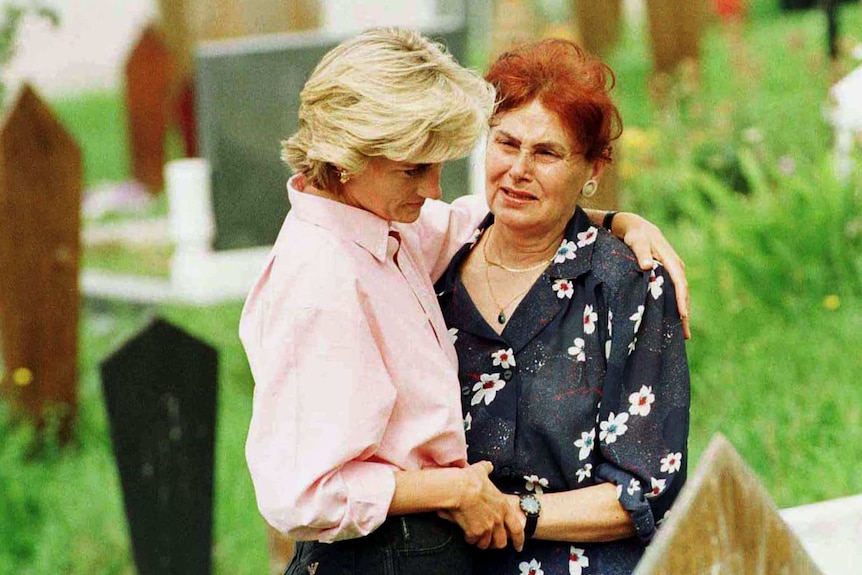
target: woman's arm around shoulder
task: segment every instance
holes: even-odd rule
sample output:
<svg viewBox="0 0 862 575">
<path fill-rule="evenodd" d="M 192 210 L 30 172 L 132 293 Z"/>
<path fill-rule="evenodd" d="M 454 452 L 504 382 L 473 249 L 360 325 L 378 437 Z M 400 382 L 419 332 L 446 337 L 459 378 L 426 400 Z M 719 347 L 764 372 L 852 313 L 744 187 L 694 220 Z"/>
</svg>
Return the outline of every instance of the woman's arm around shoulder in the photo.
<svg viewBox="0 0 862 575">
<path fill-rule="evenodd" d="M 643 540 L 649 540 L 676 498 L 686 478 L 690 399 L 690 382 L 682 324 L 676 304 L 674 286 L 661 265 L 648 272 L 630 274 L 605 296 L 612 316 L 611 343 L 609 350 L 596 438 L 605 462 L 596 467 L 596 478 L 615 485 L 618 500 L 630 515 L 637 535 Z"/>
<path fill-rule="evenodd" d="M 685 272 L 685 264 L 658 227 L 637 214 L 625 212 L 611 212 L 589 209 L 584 209 L 590 219 L 596 226 L 605 226 L 610 215 L 610 226 L 606 227 L 614 236 L 620 239 L 633 251 L 641 270 L 648 271 L 653 268 L 654 260 L 661 262 L 665 267 L 675 288 L 677 306 L 680 314 L 685 339 L 690 339 L 690 307 L 688 287 Z"/>
</svg>

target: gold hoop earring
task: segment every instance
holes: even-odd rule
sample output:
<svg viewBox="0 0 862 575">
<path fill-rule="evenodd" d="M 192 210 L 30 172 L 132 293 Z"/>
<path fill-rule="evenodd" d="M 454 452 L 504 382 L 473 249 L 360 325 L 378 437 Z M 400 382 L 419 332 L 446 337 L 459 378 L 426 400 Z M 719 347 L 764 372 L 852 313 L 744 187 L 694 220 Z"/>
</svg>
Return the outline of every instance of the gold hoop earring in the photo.
<svg viewBox="0 0 862 575">
<path fill-rule="evenodd" d="M 349 174 L 346 170 L 342 170 L 339 174 L 339 183 L 344 184 L 348 182 L 350 178 Z"/>
<path fill-rule="evenodd" d="M 593 196 L 596 192 L 598 188 L 598 183 L 595 179 L 591 178 L 584 185 L 582 189 L 582 195 L 588 198 Z"/>
</svg>

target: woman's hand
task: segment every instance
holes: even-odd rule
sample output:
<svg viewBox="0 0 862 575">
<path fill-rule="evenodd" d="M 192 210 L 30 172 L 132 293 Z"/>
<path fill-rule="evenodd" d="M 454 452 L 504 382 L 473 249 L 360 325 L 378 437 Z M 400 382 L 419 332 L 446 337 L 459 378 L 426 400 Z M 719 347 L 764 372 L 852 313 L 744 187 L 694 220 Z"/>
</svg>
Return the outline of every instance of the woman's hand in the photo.
<svg viewBox="0 0 862 575">
<path fill-rule="evenodd" d="M 654 259 L 662 263 L 666 269 L 675 287 L 677 303 L 682 322 L 683 332 L 686 339 L 691 339 L 690 320 L 689 293 L 685 273 L 685 264 L 664 236 L 659 228 L 647 220 L 633 213 L 618 212 L 613 219 L 611 232 L 616 236 L 624 241 L 633 251 L 641 268 L 646 271 L 652 269 Z"/>
<path fill-rule="evenodd" d="M 437 512 L 441 517 L 457 523 L 464 531 L 466 541 L 482 549 L 495 548 L 505 548 L 510 538 L 517 550 L 522 549 L 524 539 L 523 522 L 516 513 L 513 513 L 509 497 L 500 492 L 493 484 L 488 477 L 494 466 L 488 461 L 481 461 L 463 469 L 463 483 L 458 504 L 453 509 Z"/>
</svg>

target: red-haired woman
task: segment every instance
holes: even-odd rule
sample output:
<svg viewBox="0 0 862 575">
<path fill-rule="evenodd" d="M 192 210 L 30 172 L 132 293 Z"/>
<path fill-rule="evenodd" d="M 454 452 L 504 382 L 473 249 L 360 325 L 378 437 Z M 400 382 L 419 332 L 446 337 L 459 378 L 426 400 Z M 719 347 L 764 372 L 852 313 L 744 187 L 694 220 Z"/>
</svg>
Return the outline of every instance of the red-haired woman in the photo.
<svg viewBox="0 0 862 575">
<path fill-rule="evenodd" d="M 486 195 L 491 212 L 480 226 L 479 239 L 462 247 L 435 288 L 457 351 L 469 460 L 489 460 L 495 466 L 490 478 L 524 519 L 528 539 L 522 551 L 511 548 L 477 552 L 475 573 L 492 575 L 630 574 L 685 481 L 689 408 L 689 380 L 682 323 L 677 309 L 673 286 L 662 266 L 643 272 L 629 248 L 605 230 L 594 226 L 578 204 L 580 197 L 592 195 L 611 156 L 611 143 L 621 132 L 619 113 L 608 95 L 614 76 L 607 66 L 569 41 L 547 40 L 504 53 L 493 65 L 485 78 L 497 88 L 500 104 L 491 122 L 486 155 Z"/>
</svg>

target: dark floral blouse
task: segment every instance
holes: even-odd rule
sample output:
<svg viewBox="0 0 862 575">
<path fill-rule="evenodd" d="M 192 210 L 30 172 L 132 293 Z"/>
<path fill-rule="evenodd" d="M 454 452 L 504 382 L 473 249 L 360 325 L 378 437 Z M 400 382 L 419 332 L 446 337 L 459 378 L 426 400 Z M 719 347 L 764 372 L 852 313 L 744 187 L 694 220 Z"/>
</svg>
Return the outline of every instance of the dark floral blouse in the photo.
<svg viewBox="0 0 862 575">
<path fill-rule="evenodd" d="M 482 223 L 473 241 L 458 252 L 435 288 L 458 354 L 469 461 L 488 460 L 495 464 L 491 478 L 504 493 L 560 492 L 611 481 L 616 486 L 619 500 L 631 517 L 638 536 L 609 543 L 576 543 L 529 540 L 520 554 L 509 547 L 503 550 L 478 552 L 476 573 L 491 575 L 630 574 L 685 481 L 689 419 L 689 379 L 683 334 L 672 284 L 660 266 L 652 272 L 641 272 L 630 249 L 606 231 L 593 226 L 580 208 L 568 223 L 563 242 L 555 257 L 513 313 L 501 335 L 496 334 L 481 315 L 461 282 L 459 269 L 475 242 L 493 221 L 491 213 Z"/>
</svg>

